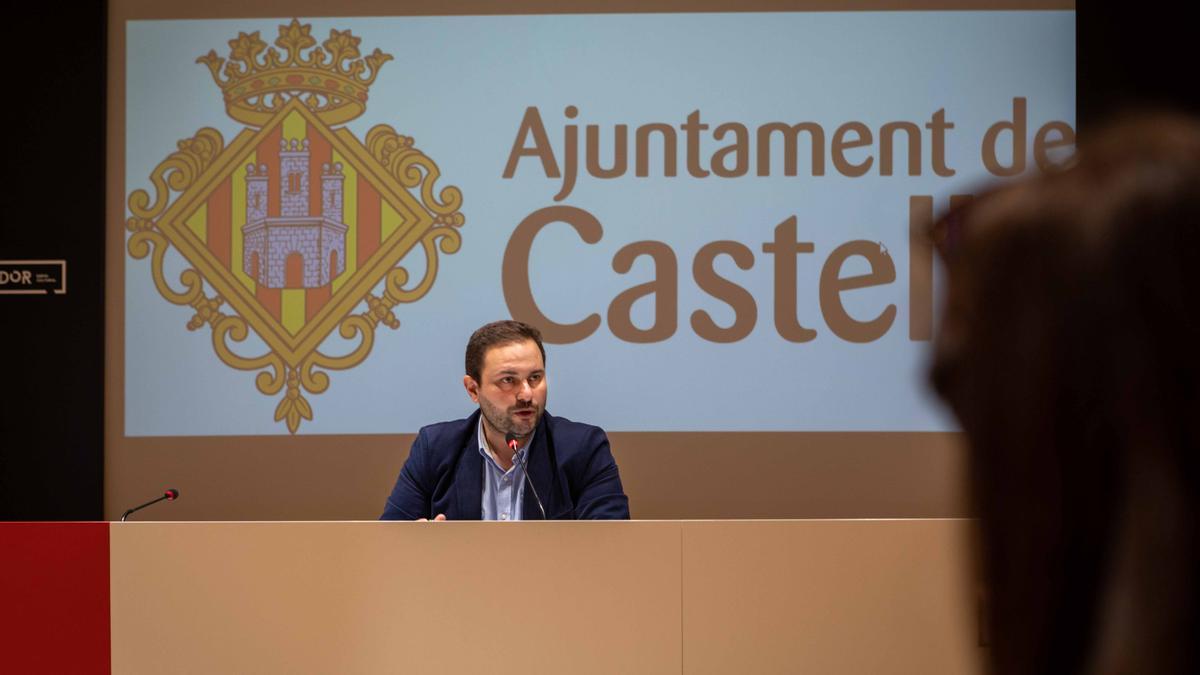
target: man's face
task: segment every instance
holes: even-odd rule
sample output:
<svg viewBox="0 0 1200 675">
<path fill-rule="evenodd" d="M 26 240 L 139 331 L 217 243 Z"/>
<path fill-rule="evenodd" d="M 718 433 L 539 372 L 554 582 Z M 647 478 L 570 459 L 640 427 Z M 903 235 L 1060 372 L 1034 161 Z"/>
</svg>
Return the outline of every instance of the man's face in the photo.
<svg viewBox="0 0 1200 675">
<path fill-rule="evenodd" d="M 533 431 L 544 409 L 547 396 L 547 386 L 543 359 L 535 342 L 528 340 L 494 346 L 485 351 L 479 383 L 468 375 L 464 377 L 464 385 L 472 399 L 479 404 L 486 423 L 501 435 L 511 432 L 523 439 Z"/>
</svg>

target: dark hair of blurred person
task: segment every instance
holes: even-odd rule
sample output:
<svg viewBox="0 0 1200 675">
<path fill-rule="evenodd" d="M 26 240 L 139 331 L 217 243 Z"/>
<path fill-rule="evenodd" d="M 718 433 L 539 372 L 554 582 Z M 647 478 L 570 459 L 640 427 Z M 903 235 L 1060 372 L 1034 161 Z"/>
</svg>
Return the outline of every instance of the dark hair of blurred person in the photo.
<svg viewBox="0 0 1200 675">
<path fill-rule="evenodd" d="M 932 370 L 933 383 L 959 419 L 968 444 L 972 506 L 980 519 L 982 580 L 987 591 L 988 657 L 995 673 L 1199 673 L 1200 541 L 1197 536 L 1200 448 L 1200 123 L 1183 117 L 1158 115 L 1120 122 L 1083 137 L 1070 166 L 1000 188 L 941 218 L 933 230 L 934 244 L 947 268 L 948 292 Z"/>
</svg>

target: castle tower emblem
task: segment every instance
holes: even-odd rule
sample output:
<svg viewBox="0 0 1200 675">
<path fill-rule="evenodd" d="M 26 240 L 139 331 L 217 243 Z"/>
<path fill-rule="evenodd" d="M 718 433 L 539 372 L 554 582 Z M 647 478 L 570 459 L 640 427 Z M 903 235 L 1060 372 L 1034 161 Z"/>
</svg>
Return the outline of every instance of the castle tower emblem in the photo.
<svg viewBox="0 0 1200 675">
<path fill-rule="evenodd" d="M 223 364 L 244 371 L 258 371 L 252 381 L 263 395 L 279 397 L 273 416 L 293 433 L 315 414 L 306 394 L 321 395 L 330 385 L 329 372 L 353 368 L 364 362 L 378 342 L 375 333 L 380 324 L 398 330 L 403 306 L 423 299 L 437 278 L 440 254 L 453 254 L 461 247 L 462 195 L 456 186 L 438 187 L 440 167 L 414 146 L 414 140 L 385 124 L 374 125 L 361 140 L 343 125 L 365 113 L 370 88 L 390 56 L 377 49 L 364 57 L 358 36 L 334 28 L 320 45 L 308 25 L 295 20 L 280 28 L 272 48 L 254 30 L 231 39 L 228 59 L 212 51 L 199 57 L 220 89 L 227 115 L 245 126 L 228 142 L 218 130 L 205 126 L 179 145 L 150 175 L 154 193 L 136 189 L 127 196 L 127 250 L 134 260 L 148 259 L 154 286 L 166 301 L 191 310 L 188 330 L 212 329 L 212 349 Z M 173 282 L 163 270 L 166 251 L 183 257 L 189 266 Z M 266 344 L 266 353 L 244 353 L 251 330 Z M 400 263 L 412 252 L 425 259 L 416 274 Z M 326 341 L 335 330 L 340 340 Z"/>
<path fill-rule="evenodd" d="M 310 157 L 309 140 L 281 139 L 280 145 L 277 187 L 281 209 L 280 217 L 268 217 L 267 211 L 270 169 L 264 164 L 246 166 L 246 223 L 242 227 L 243 241 L 243 272 L 264 288 L 318 288 L 328 285 L 345 270 L 347 226 L 343 222 L 343 166 L 339 163 L 323 163 L 321 178 L 321 214 L 309 214 Z"/>
</svg>

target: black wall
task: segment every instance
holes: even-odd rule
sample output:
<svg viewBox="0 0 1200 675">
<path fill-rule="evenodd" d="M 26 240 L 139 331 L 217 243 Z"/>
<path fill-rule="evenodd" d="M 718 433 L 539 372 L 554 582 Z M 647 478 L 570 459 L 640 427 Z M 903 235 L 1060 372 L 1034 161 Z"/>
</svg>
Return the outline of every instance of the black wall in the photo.
<svg viewBox="0 0 1200 675">
<path fill-rule="evenodd" d="M 2 106 L 4 171 L 0 204 L 0 259 L 66 259 L 68 294 L 43 296 L 0 295 L 0 520 L 94 520 L 102 518 L 103 480 L 104 255 L 105 41 L 105 5 L 43 3 L 1 23 L 9 66 Z"/>
<path fill-rule="evenodd" d="M 106 10 L 103 4 L 73 6 L 46 3 L 4 23 L 5 52 L 14 62 L 5 92 L 4 176 L 0 226 L 0 259 L 61 258 L 68 261 L 68 294 L 64 296 L 0 296 L 0 520 L 86 520 L 102 518 L 103 480 L 105 33 Z M 1084 130 L 1115 110 L 1146 103 L 1173 105 L 1199 114 L 1198 97 L 1191 84 L 1196 58 L 1191 26 L 1180 18 L 1148 9 L 1117 11 L 1087 7 L 1078 11 L 1078 123 Z"/>
<path fill-rule="evenodd" d="M 1135 4 L 1129 3 L 1112 3 L 1124 9 L 1096 7 L 1097 2 L 1080 2 L 1077 17 L 1078 126 L 1083 130 L 1108 116 L 1132 108 L 1169 107 L 1200 115 L 1200 97 L 1194 84 L 1197 62 L 1197 32 L 1193 23 L 1180 16 L 1178 11 L 1165 10 L 1150 3 Z"/>
</svg>

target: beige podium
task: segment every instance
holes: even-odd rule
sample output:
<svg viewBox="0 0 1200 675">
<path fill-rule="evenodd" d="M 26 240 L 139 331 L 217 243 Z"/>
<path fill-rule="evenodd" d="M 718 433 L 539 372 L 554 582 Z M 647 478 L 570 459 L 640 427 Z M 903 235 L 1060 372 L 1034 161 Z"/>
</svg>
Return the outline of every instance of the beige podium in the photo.
<svg viewBox="0 0 1200 675">
<path fill-rule="evenodd" d="M 326 522 L 127 523 L 111 527 L 112 672 L 117 673 L 502 673 L 713 673 L 868 673 L 973 674 L 981 671 L 976 605 L 966 565 L 969 522 L 958 520 L 808 520 L 804 521 L 681 521 L 488 523 Z"/>
</svg>

